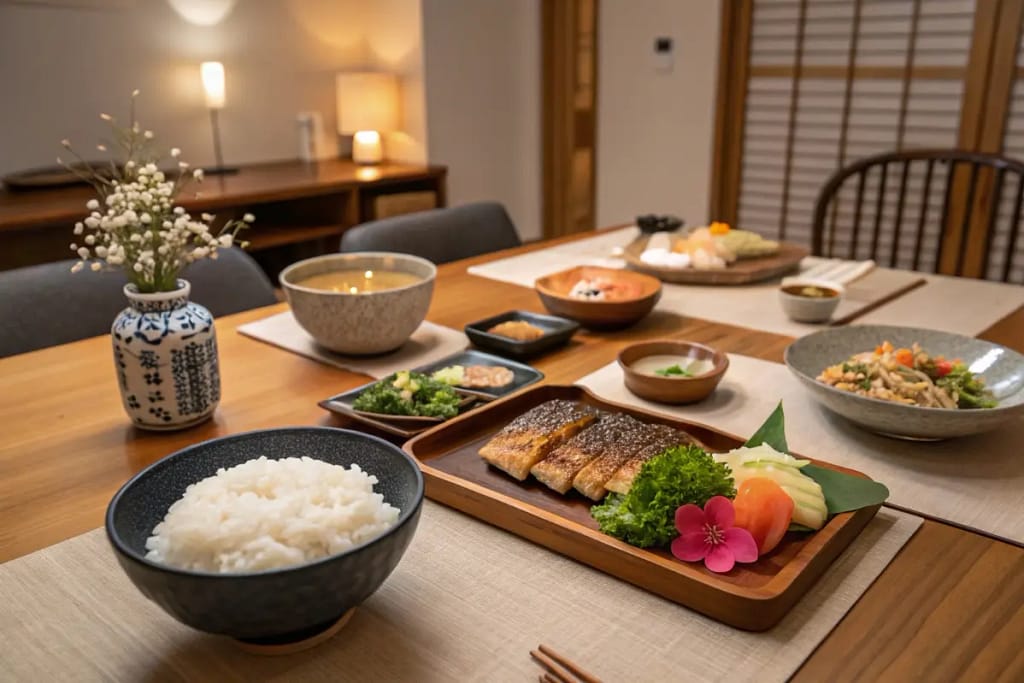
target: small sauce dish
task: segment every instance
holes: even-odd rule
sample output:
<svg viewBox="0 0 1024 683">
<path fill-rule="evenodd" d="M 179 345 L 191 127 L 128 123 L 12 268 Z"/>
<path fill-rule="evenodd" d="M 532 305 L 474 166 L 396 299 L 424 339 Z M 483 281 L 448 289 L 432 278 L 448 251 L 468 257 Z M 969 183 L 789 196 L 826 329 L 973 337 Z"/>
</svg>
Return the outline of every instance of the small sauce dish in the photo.
<svg viewBox="0 0 1024 683">
<path fill-rule="evenodd" d="M 821 323 L 829 320 L 840 303 L 845 291 L 842 285 L 832 282 L 813 280 L 787 281 L 779 290 L 780 302 L 783 310 L 789 318 L 797 322 L 812 323 Z"/>
<path fill-rule="evenodd" d="M 624 382 L 628 390 L 639 397 L 655 402 L 670 404 L 681 404 L 698 402 L 706 398 L 717 388 L 729 365 L 728 357 L 723 353 L 705 345 L 685 341 L 659 340 L 633 344 L 623 349 L 618 356 L 618 362 L 623 372 Z"/>
</svg>

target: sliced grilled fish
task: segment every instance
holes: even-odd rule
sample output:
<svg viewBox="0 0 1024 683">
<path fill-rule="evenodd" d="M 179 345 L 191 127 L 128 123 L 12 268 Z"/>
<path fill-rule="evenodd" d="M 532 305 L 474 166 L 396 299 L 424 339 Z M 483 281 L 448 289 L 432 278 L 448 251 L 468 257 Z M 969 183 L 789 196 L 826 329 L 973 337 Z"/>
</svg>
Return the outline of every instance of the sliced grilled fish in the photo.
<svg viewBox="0 0 1024 683">
<path fill-rule="evenodd" d="M 521 481 L 525 479 L 533 466 L 596 419 L 598 413 L 592 408 L 569 400 L 557 399 L 539 405 L 516 418 L 491 439 L 478 453 L 488 462 Z"/>
</svg>

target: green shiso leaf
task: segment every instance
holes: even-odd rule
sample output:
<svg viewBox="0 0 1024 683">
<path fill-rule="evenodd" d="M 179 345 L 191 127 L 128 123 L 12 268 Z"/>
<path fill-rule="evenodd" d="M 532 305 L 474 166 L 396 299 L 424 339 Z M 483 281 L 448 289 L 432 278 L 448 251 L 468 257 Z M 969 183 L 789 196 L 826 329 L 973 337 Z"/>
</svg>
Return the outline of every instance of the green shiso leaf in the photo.
<svg viewBox="0 0 1024 683">
<path fill-rule="evenodd" d="M 830 515 L 850 511 L 881 504 L 889 497 L 889 490 L 885 485 L 867 478 L 852 475 L 832 469 L 820 467 L 813 464 L 809 464 L 801 468 L 801 472 L 812 478 L 821 486 Z"/>
<path fill-rule="evenodd" d="M 866 478 L 819 466 L 809 464 L 799 469 L 802 473 L 815 480 L 822 488 L 829 514 L 832 515 L 880 504 L 888 498 L 889 490 L 882 484 Z M 782 401 L 745 445 L 751 447 L 766 444 L 783 453 L 789 453 L 785 432 L 785 421 Z"/>
<path fill-rule="evenodd" d="M 717 462 L 701 448 L 693 445 L 680 445 L 668 449 L 644 464 L 627 494 L 610 494 L 602 504 L 592 506 L 591 515 L 598 521 L 601 531 L 638 547 L 665 546 L 678 535 L 675 525 L 675 510 L 688 502 L 702 506 L 713 496 L 720 495 L 731 498 L 735 496 L 734 483 L 727 466 Z"/>
<path fill-rule="evenodd" d="M 785 418 L 781 400 L 770 416 L 746 443 L 745 446 L 752 448 L 764 444 L 769 446 L 782 453 L 790 453 L 785 434 Z"/>
</svg>

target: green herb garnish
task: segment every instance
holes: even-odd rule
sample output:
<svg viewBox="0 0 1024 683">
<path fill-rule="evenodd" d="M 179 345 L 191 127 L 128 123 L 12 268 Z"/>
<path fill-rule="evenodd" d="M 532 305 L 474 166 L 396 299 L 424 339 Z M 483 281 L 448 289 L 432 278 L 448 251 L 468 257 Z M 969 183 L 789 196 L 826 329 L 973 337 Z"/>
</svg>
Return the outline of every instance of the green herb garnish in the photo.
<svg viewBox="0 0 1024 683">
<path fill-rule="evenodd" d="M 376 383 L 360 393 L 353 403 L 353 407 L 358 410 L 394 415 L 400 415 L 451 418 L 458 414 L 460 397 L 451 386 L 423 374 L 409 371 L 400 371 Z"/>
<path fill-rule="evenodd" d="M 592 507 L 591 514 L 599 524 L 601 531 L 638 547 L 665 546 L 678 535 L 675 525 L 675 512 L 682 505 L 691 503 L 703 506 L 712 496 L 721 495 L 731 498 L 735 496 L 734 482 L 727 466 L 714 460 L 708 453 L 698 446 L 680 445 L 668 449 L 644 464 L 626 495 L 611 493 L 603 503 Z"/>
<path fill-rule="evenodd" d="M 693 376 L 692 373 L 677 364 L 664 368 L 655 370 L 655 374 L 661 376 L 682 376 L 689 377 Z"/>
</svg>

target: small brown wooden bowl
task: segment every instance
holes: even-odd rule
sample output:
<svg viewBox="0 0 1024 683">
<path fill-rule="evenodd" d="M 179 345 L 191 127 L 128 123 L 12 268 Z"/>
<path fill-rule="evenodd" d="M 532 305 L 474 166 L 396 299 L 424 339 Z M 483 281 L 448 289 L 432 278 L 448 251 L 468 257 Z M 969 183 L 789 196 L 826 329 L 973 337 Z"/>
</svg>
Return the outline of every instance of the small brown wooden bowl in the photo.
<svg viewBox="0 0 1024 683">
<path fill-rule="evenodd" d="M 657 278 L 632 271 L 592 266 L 579 266 L 571 269 L 547 275 L 535 281 L 535 288 L 543 304 L 552 314 L 573 319 L 589 329 L 621 329 L 634 324 L 649 314 L 660 298 L 663 284 Z M 637 288 L 637 294 L 631 298 L 608 301 L 597 301 L 572 298 L 568 293 L 582 279 L 592 279 L 597 277 L 607 278 L 613 281 L 629 283 Z"/>
<path fill-rule="evenodd" d="M 654 402 L 670 404 L 681 404 L 698 402 L 708 397 L 717 387 L 729 366 L 727 355 L 710 347 L 692 342 L 669 340 L 658 340 L 633 344 L 623 349 L 618 356 L 618 362 L 623 372 L 625 385 L 635 395 Z M 713 368 L 704 374 L 693 377 L 670 376 L 666 377 L 637 372 L 631 367 L 638 359 L 654 355 L 674 355 L 713 362 Z"/>
</svg>

